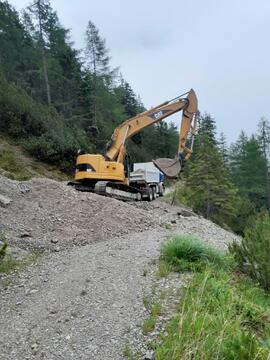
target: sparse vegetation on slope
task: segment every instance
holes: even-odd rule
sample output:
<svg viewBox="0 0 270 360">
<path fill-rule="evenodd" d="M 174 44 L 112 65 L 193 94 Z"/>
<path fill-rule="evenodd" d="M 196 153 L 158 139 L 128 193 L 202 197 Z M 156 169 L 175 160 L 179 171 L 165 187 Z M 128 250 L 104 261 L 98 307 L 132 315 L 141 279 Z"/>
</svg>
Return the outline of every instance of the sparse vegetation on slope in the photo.
<svg viewBox="0 0 270 360">
<path fill-rule="evenodd" d="M 1 135 L 0 138 L 0 174 L 1 174 L 13 180 L 23 181 L 29 179 L 33 177 L 44 177 L 51 178 L 57 180 L 67 180 L 68 176 L 53 165 L 49 165 L 43 162 L 37 160 L 29 155 L 24 151 L 23 146 L 16 144 L 13 139 L 12 141 L 9 137 Z"/>
<path fill-rule="evenodd" d="M 167 335 L 163 335 L 161 342 L 156 348 L 155 354 L 157 360 L 195 359 L 242 359 L 251 360 L 256 359 L 265 360 L 269 358 L 270 352 L 270 297 L 247 277 L 233 272 L 231 256 L 219 255 L 223 265 L 227 262 L 227 266 L 217 267 L 216 262 L 217 256 L 211 256 L 216 251 L 207 247 L 203 248 L 201 243 L 196 243 L 194 239 L 183 238 L 183 246 L 180 245 L 181 237 L 169 242 L 167 256 L 163 256 L 166 243 L 163 248 L 162 257 L 163 261 L 182 266 L 174 267 L 180 271 L 186 268 L 186 264 L 190 264 L 189 268 L 195 270 L 192 282 L 180 296 L 180 305 L 177 314 L 167 326 Z M 194 265 L 194 258 L 197 262 L 203 261 L 203 269 Z M 206 255 L 208 260 L 205 267 Z M 180 265 L 184 263 L 185 267 Z"/>
</svg>

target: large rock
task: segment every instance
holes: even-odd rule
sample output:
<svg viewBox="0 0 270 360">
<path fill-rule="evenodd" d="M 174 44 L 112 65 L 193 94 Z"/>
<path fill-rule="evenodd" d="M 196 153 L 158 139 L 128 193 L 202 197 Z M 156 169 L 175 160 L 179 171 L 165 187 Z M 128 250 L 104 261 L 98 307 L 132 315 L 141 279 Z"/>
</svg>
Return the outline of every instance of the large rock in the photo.
<svg viewBox="0 0 270 360">
<path fill-rule="evenodd" d="M 6 207 L 10 204 L 11 200 L 5 196 L 4 196 L 0 194 L 0 206 L 2 207 Z"/>
</svg>

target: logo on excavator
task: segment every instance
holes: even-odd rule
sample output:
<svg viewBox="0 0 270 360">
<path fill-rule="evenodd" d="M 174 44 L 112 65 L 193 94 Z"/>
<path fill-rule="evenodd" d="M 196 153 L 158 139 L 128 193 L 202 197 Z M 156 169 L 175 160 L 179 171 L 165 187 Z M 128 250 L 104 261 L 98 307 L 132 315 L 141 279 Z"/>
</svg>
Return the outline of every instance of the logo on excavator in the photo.
<svg viewBox="0 0 270 360">
<path fill-rule="evenodd" d="M 168 112 L 170 111 L 168 110 L 160 110 L 156 112 L 154 112 L 148 115 L 152 118 L 152 119 L 157 120 L 161 118 L 163 116 Z"/>
<path fill-rule="evenodd" d="M 156 120 L 160 118 L 163 114 L 163 113 L 164 112 L 160 111 L 156 113 L 153 113 L 153 115 Z"/>
</svg>

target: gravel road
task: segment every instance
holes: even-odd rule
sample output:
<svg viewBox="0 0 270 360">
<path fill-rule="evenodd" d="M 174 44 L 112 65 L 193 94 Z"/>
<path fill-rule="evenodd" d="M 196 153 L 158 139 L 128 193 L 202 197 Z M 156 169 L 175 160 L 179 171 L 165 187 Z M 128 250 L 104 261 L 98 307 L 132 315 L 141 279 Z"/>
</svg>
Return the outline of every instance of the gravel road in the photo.
<svg viewBox="0 0 270 360">
<path fill-rule="evenodd" d="M 112 199 L 106 199 L 94 194 L 78 194 L 59 183 L 45 180 L 34 180 L 30 183 L 31 189 L 26 195 L 17 191 L 17 184 L 6 180 L 3 195 L 10 197 L 13 202 L 5 208 L 0 209 L 0 222 L 14 247 L 25 252 L 36 248 L 35 241 L 45 250 L 37 264 L 11 276 L 12 284 L 0 287 L 0 360 L 44 359 L 52 360 L 61 359 L 114 360 L 123 359 L 123 349 L 129 332 L 134 337 L 147 315 L 143 303 L 143 298 L 156 280 L 154 260 L 158 259 L 160 244 L 173 234 L 195 234 L 206 242 L 223 250 L 236 236 L 212 223 L 185 210 L 156 201 L 152 203 L 125 203 Z M 22 235 L 20 225 L 16 226 L 16 218 L 20 219 L 18 223 L 28 220 L 28 234 Z M 42 220 L 48 216 L 61 216 L 62 221 L 46 223 Z M 83 238 L 92 233 L 91 229 L 95 229 L 100 236 L 89 241 Z M 54 237 L 60 243 L 59 252 L 54 251 Z M 109 227 L 104 221 L 104 214 L 111 215 Z M 82 229 L 84 224 L 89 231 L 82 232 L 76 237 L 77 231 Z M 115 234 L 107 235 L 113 227 L 117 226 Z M 87 209 L 93 215 L 89 219 L 86 215 Z M 70 212 L 75 204 L 79 210 Z M 134 344 L 138 345 L 138 341 L 134 338 Z M 40 204 L 42 196 L 44 201 Z M 42 195 L 38 189 L 42 189 Z"/>
<path fill-rule="evenodd" d="M 0 358 L 4 360 L 39 359 L 115 359 L 123 359 L 123 338 L 131 325 L 140 326 L 144 313 L 142 298 L 144 288 L 148 286 L 152 280 L 150 276 L 144 276 L 143 272 L 146 267 L 153 266 L 150 261 L 158 256 L 159 242 L 163 240 L 166 234 L 155 231 L 149 231 L 98 243 L 88 245 L 59 253 L 48 254 L 43 257 L 39 265 L 20 277 L 16 284 L 0 291 L 1 312 L 0 317 Z"/>
</svg>

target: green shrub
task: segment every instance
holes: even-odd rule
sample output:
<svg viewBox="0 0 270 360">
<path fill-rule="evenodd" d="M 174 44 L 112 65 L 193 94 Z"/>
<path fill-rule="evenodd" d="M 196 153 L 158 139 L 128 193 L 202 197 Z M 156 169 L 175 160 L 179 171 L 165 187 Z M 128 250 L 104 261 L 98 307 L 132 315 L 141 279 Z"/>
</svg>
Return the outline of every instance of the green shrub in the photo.
<svg viewBox="0 0 270 360">
<path fill-rule="evenodd" d="M 197 270 L 204 268 L 206 264 L 211 264 L 216 265 L 221 267 L 225 267 L 230 266 L 230 259 L 226 256 L 217 250 L 211 247 L 207 246 L 201 241 L 189 235 L 181 235 L 173 237 L 173 239 L 163 244 L 161 251 L 161 259 L 174 267 L 178 271 L 182 271 L 198 269 Z"/>
<path fill-rule="evenodd" d="M 24 147 L 30 154 L 34 156 L 38 159 L 46 162 L 50 164 L 58 164 L 61 170 L 69 170 L 74 162 L 74 157 L 76 154 L 78 149 L 82 148 L 91 149 L 91 147 L 86 137 L 84 132 L 78 129 L 62 128 L 55 128 L 54 130 L 50 130 L 45 134 L 39 137 L 34 137 L 24 143 Z"/>
<path fill-rule="evenodd" d="M 270 291 L 270 218 L 268 214 L 262 214 L 254 220 L 244 233 L 244 237 L 241 243 L 234 243 L 230 246 L 230 250 L 234 255 L 240 269 L 242 271 L 260 283 L 263 288 Z"/>
</svg>

